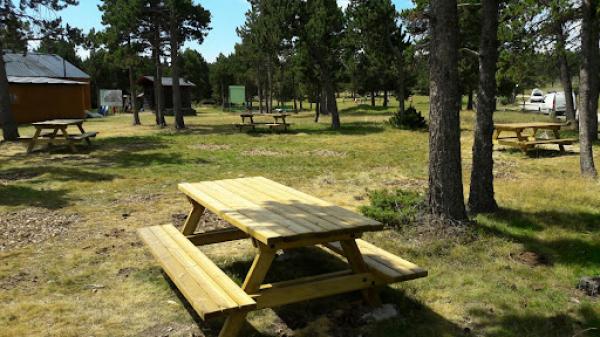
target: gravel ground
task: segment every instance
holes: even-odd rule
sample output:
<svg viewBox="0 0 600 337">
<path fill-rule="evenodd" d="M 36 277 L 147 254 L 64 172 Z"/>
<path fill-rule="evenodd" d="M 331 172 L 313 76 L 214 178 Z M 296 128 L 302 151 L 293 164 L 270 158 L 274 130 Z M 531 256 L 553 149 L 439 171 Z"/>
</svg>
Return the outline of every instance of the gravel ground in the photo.
<svg viewBox="0 0 600 337">
<path fill-rule="evenodd" d="M 0 213 L 0 251 L 4 251 L 29 245 L 41 242 L 51 238 L 63 235 L 68 231 L 70 225 L 81 219 L 80 215 L 76 214 L 67 214 L 57 211 L 52 211 L 41 208 L 28 208 L 17 212 Z"/>
</svg>

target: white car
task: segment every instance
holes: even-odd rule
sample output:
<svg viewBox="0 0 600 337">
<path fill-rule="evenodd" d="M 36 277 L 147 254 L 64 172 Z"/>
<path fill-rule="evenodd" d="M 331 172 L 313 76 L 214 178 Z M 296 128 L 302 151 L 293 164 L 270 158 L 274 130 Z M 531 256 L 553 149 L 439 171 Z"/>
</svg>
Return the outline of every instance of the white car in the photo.
<svg viewBox="0 0 600 337">
<path fill-rule="evenodd" d="M 537 89 L 533 89 L 533 90 L 530 97 L 530 103 L 543 103 L 544 101 L 544 96 L 543 92 L 539 89 L 535 88 Z"/>
<path fill-rule="evenodd" d="M 543 104 L 541 105 L 540 110 L 546 114 L 550 114 L 556 116 L 565 115 L 566 111 L 566 102 L 564 90 L 560 92 L 552 92 L 547 94 L 544 98 Z M 573 99 L 575 110 L 577 110 L 577 106 L 576 97 L 573 92 Z"/>
</svg>

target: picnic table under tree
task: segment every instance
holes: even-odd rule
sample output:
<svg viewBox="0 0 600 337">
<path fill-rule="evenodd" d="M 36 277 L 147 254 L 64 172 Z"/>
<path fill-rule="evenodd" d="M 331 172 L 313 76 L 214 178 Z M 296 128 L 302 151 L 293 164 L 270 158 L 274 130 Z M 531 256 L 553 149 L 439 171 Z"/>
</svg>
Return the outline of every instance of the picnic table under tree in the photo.
<svg viewBox="0 0 600 337">
<path fill-rule="evenodd" d="M 359 239 L 364 232 L 382 230 L 383 224 L 343 208 L 262 177 L 256 177 L 194 183 L 181 183 L 179 188 L 193 205 L 181 232 L 170 224 L 139 229 L 138 233 L 167 274 L 202 319 L 223 315 L 228 316 L 219 336 L 224 337 L 237 336 L 248 312 L 273 307 L 360 290 L 366 302 L 375 306 L 381 303 L 375 288 L 383 285 L 425 277 L 427 271 L 410 262 Z M 278 250 L 316 246 L 346 259 L 350 268 L 346 270 L 269 284 L 263 283 Z M 249 238 L 256 248 L 256 256 L 241 288 L 235 283 L 216 265 L 196 247 L 210 244 Z M 200 219 L 206 208 L 231 224 L 232 228 L 196 233 Z"/>
<path fill-rule="evenodd" d="M 271 130 L 284 128 L 283 129 L 285 132 L 291 124 L 287 123 L 286 118 L 291 115 L 283 113 L 269 114 L 263 114 L 245 113 L 240 115 L 242 122 L 240 123 L 233 124 L 240 129 L 240 133 L 245 128 L 250 128 L 255 131 L 257 126 L 265 126 L 270 128 Z M 272 118 L 272 121 L 265 122 L 261 122 L 255 121 L 255 117 L 261 117 Z"/>
<path fill-rule="evenodd" d="M 497 144 L 520 148 L 524 152 L 538 145 L 554 144 L 559 146 L 561 152 L 565 151 L 564 145 L 570 145 L 578 141 L 576 138 L 561 138 L 560 134 L 560 130 L 563 124 L 557 123 L 534 122 L 528 123 L 499 123 L 494 125 L 493 142 Z M 538 131 L 550 131 L 550 136 L 546 138 L 539 138 Z M 511 132 L 511 136 L 501 136 L 501 133 Z M 546 132 L 546 137 L 549 132 Z"/>
<path fill-rule="evenodd" d="M 83 127 L 84 119 L 56 119 L 33 123 L 32 124 L 36 131 L 32 137 L 21 137 L 20 140 L 28 144 L 27 151 L 30 154 L 38 144 L 47 144 L 49 147 L 53 145 L 63 144 L 69 147 L 71 151 L 76 152 L 75 144 L 84 141 L 90 146 L 91 144 L 91 138 L 97 137 L 97 132 L 86 132 Z M 71 134 L 66 130 L 70 126 L 76 126 L 79 132 L 80 133 Z"/>
</svg>

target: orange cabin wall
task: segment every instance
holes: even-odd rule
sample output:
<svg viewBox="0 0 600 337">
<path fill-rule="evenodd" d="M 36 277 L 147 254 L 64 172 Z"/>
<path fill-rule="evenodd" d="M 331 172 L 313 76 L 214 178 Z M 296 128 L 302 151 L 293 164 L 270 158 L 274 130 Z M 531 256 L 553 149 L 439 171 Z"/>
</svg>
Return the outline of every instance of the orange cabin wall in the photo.
<svg viewBox="0 0 600 337">
<path fill-rule="evenodd" d="M 85 118 L 85 111 L 91 108 L 90 89 L 89 83 L 81 84 L 27 84 L 9 83 L 9 89 L 11 100 L 11 107 L 13 115 L 18 123 L 23 124 L 58 118 Z"/>
</svg>

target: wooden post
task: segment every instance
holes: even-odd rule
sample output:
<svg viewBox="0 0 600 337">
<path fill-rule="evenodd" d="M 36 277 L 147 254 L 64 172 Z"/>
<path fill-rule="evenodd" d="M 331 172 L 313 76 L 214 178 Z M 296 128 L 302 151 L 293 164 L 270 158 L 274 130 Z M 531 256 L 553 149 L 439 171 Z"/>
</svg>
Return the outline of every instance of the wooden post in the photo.
<svg viewBox="0 0 600 337">
<path fill-rule="evenodd" d="M 345 240 L 340 242 L 344 255 L 347 259 L 347 260 L 355 274 L 366 273 L 370 272 L 357 245 L 355 240 Z M 375 289 L 373 287 L 368 289 L 362 290 L 363 297 L 366 303 L 374 307 L 381 306 L 381 301 Z"/>
<path fill-rule="evenodd" d="M 201 205 L 192 199 L 188 199 L 192 205 L 192 209 L 189 214 L 182 229 L 182 234 L 187 235 L 194 234 L 198 226 L 201 217 L 204 212 L 205 208 Z"/>
<path fill-rule="evenodd" d="M 27 153 L 31 153 L 33 150 L 35 146 L 36 142 L 40 135 L 41 131 L 41 129 L 37 127 L 35 133 L 30 142 L 27 149 Z"/>
<path fill-rule="evenodd" d="M 257 255 L 255 258 L 242 287 L 245 292 L 249 294 L 258 292 L 271 265 L 275 257 L 276 250 L 272 249 L 260 242 L 258 246 L 259 250 Z M 245 321 L 247 313 L 234 313 L 227 318 L 223 327 L 218 337 L 236 337 L 239 333 Z"/>
<path fill-rule="evenodd" d="M 560 134 L 559 129 L 555 128 L 553 131 L 554 135 L 557 140 L 560 139 Z M 558 144 L 559 146 L 560 152 L 565 152 L 565 148 L 564 145 L 560 144 Z"/>
<path fill-rule="evenodd" d="M 62 127 L 61 129 L 60 127 L 60 131 L 64 137 L 68 145 L 72 152 L 77 152 L 76 148 L 72 141 L 70 140 L 69 135 L 66 129 L 66 127 Z"/>
</svg>

